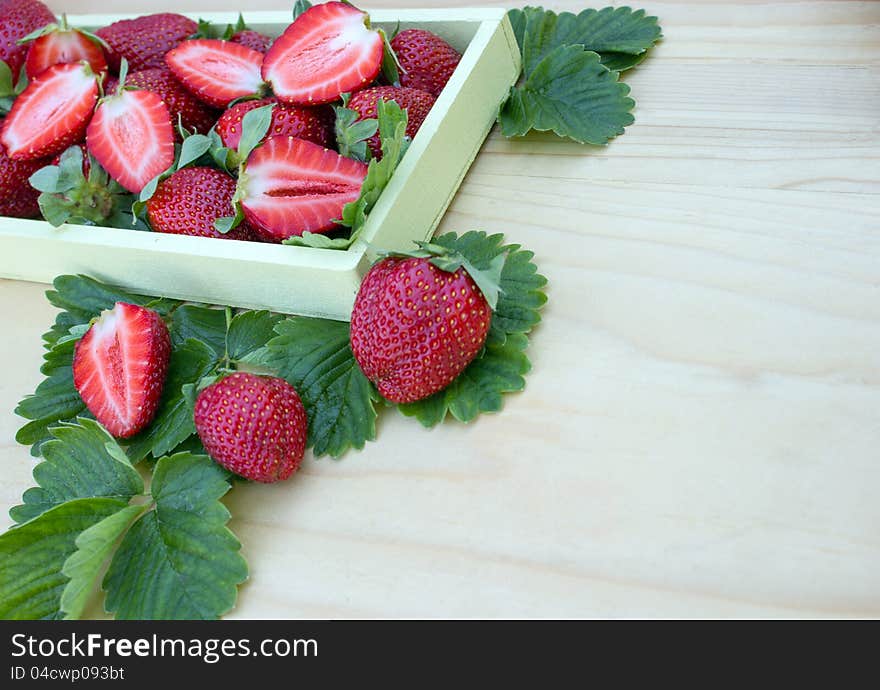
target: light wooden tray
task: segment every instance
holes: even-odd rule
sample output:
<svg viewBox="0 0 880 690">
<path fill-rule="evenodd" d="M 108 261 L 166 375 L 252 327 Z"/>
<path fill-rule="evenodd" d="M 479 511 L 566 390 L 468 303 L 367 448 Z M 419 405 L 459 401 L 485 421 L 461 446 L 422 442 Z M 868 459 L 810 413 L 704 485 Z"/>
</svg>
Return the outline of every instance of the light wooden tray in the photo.
<svg viewBox="0 0 880 690">
<path fill-rule="evenodd" d="M 412 247 L 412 240 L 425 240 L 433 233 L 492 126 L 499 107 L 520 72 L 519 50 L 503 8 L 486 9 L 380 10 L 370 13 L 373 25 L 392 31 L 399 23 L 401 28 L 421 27 L 437 33 L 464 54 L 461 63 L 422 126 L 388 187 L 370 214 L 361 239 L 346 252 L 163 234 L 126 229 L 67 226 L 55 229 L 45 222 L 0 217 L 0 276 L 48 283 L 59 274 L 82 273 L 132 290 L 188 300 L 348 320 L 360 280 L 379 251 Z M 252 28 L 276 36 L 290 23 L 290 12 L 251 12 L 244 17 Z M 71 25 L 93 28 L 135 15 L 84 15 L 67 17 Z M 196 15 L 222 26 L 237 21 L 237 12 Z"/>
</svg>

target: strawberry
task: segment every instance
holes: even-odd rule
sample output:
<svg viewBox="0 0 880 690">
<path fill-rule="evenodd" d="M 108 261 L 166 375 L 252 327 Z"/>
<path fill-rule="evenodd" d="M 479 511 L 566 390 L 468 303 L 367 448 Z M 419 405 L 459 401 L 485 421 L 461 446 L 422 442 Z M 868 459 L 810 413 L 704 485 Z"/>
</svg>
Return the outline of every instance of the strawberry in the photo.
<svg viewBox="0 0 880 690">
<path fill-rule="evenodd" d="M 119 73 L 122 58 L 128 60 L 130 71 L 137 71 L 153 68 L 164 67 L 164 57 L 167 52 L 198 31 L 198 23 L 178 14 L 168 13 L 161 13 L 125 20 L 121 20 L 96 31 L 96 35 L 109 44 L 108 63 L 113 72 Z"/>
<path fill-rule="evenodd" d="M 451 273 L 432 263 L 435 259 L 423 255 L 418 257 L 388 257 L 375 264 L 364 278 L 356 299 L 351 320 L 351 345 L 354 356 L 366 377 L 376 384 L 381 395 L 394 403 L 408 403 L 422 399 L 442 390 L 452 383 L 480 352 L 487 338 L 492 316 L 490 305 L 461 261 L 451 264 L 460 266 Z"/>
<path fill-rule="evenodd" d="M 130 91 L 120 87 L 115 94 L 102 99 L 87 130 L 87 146 L 89 151 L 114 180 L 133 193 L 139 193 L 147 183 L 170 167 L 175 159 L 174 138 L 169 110 L 158 94 L 148 91 Z"/>
<path fill-rule="evenodd" d="M 29 47 L 18 42 L 35 31 L 49 24 L 56 22 L 56 18 L 50 9 L 44 4 L 36 0 L 7 0 L 0 4 L 0 60 L 6 63 L 13 77 L 13 83 L 18 76 L 25 61 Z"/>
<path fill-rule="evenodd" d="M 263 79 L 271 85 L 276 96 L 280 101 L 297 105 L 313 105 L 331 102 L 339 98 L 342 93 L 354 91 L 372 82 L 379 73 L 383 56 L 383 39 L 379 33 L 368 28 L 368 15 L 348 4 L 339 1 L 314 6 L 303 12 L 272 46 L 265 57 L 262 70 Z"/>
<path fill-rule="evenodd" d="M 259 93 L 262 88 L 261 69 L 263 55 L 255 50 L 227 41 L 212 39 L 187 40 L 165 56 L 166 64 L 176 77 L 198 98 L 209 105 L 224 109 L 234 100 Z"/>
<path fill-rule="evenodd" d="M 429 93 L 414 88 L 387 86 L 379 86 L 360 91 L 352 95 L 347 107 L 359 113 L 359 120 L 377 118 L 377 101 L 381 99 L 385 101 L 394 101 L 402 108 L 406 109 L 408 118 L 406 135 L 411 138 L 415 136 L 436 101 L 435 97 Z M 382 155 L 380 136 L 378 132 L 366 141 L 375 159 L 381 159 Z"/>
<path fill-rule="evenodd" d="M 81 30 L 68 27 L 66 16 L 62 16 L 61 24 L 53 23 L 26 38 L 22 42 L 32 42 L 28 51 L 25 65 L 27 77 L 32 80 L 52 65 L 86 61 L 97 75 L 107 71 L 107 63 L 101 40 L 92 34 Z"/>
<path fill-rule="evenodd" d="M 253 30 L 245 29 L 234 34 L 230 39 L 230 41 L 246 47 L 265 55 L 268 51 L 274 39 L 269 36 L 265 35 Z"/>
<path fill-rule="evenodd" d="M 234 373 L 202 390 L 196 399 L 194 416 L 197 433 L 208 454 L 223 467 L 236 474 L 255 481 L 269 483 L 287 479 L 298 469 L 304 456 L 307 434 L 307 415 L 296 390 L 283 379 L 244 373 Z"/>
<path fill-rule="evenodd" d="M 37 201 L 40 193 L 29 185 L 28 179 L 38 170 L 48 164 L 46 160 L 13 160 L 7 155 L 4 149 L 0 146 L 0 216 L 8 216 L 22 218 L 37 218 L 40 214 L 40 209 Z"/>
<path fill-rule="evenodd" d="M 90 412 L 116 438 L 129 438 L 145 428 L 155 416 L 166 377 L 171 350 L 171 342 L 168 329 L 158 314 L 150 309 L 118 301 L 112 310 L 105 310 L 76 345 L 73 360 L 74 385 Z"/>
<path fill-rule="evenodd" d="M 66 64 L 52 66 L 34 80 L 17 99 L 4 123 L 0 140 L 12 159 L 28 160 L 53 156 L 82 139 L 98 98 L 98 85 L 96 77 L 89 67 L 81 64 Z"/>
<path fill-rule="evenodd" d="M 334 143 L 333 124 L 333 111 L 327 106 L 311 108 L 281 104 L 273 98 L 240 102 L 226 111 L 217 122 L 215 130 L 220 137 L 224 146 L 233 150 L 237 149 L 242 136 L 242 122 L 245 114 L 257 108 L 274 103 L 271 125 L 267 136 L 290 136 L 304 139 L 328 148 Z"/>
<path fill-rule="evenodd" d="M 444 40 L 431 32 L 421 29 L 406 29 L 392 39 L 391 44 L 401 66 L 400 79 L 401 86 L 417 88 L 428 92 L 437 97 L 446 85 L 461 60 L 461 55 Z"/>
<path fill-rule="evenodd" d="M 147 203 L 147 212 L 150 224 L 154 231 L 164 233 L 243 240 L 252 239 L 250 227 L 245 223 L 225 234 L 220 233 L 213 224 L 220 218 L 231 216 L 235 213 L 232 202 L 236 187 L 236 181 L 225 173 L 213 168 L 201 167 L 192 167 L 179 170 L 159 184 L 155 193 Z"/>
<path fill-rule="evenodd" d="M 182 122 L 183 127 L 190 132 L 194 131 L 201 134 L 207 134 L 213 126 L 217 118 L 217 113 L 198 99 L 177 80 L 167 67 L 163 67 L 138 71 L 128 75 L 126 86 L 154 92 L 159 95 L 169 109 L 176 138 L 179 139 L 177 128 L 178 121 Z M 106 91 L 111 94 L 115 89 L 108 84 Z"/>
<path fill-rule="evenodd" d="M 292 236 L 298 236 L 307 231 L 315 233 L 326 232 L 336 227 L 335 219 L 340 218 L 345 205 L 358 199 L 367 171 L 366 165 L 304 140 L 291 137 L 272 137 L 251 153 L 240 177 L 238 194 L 245 217 L 260 236 L 269 241 L 279 242 Z"/>
</svg>

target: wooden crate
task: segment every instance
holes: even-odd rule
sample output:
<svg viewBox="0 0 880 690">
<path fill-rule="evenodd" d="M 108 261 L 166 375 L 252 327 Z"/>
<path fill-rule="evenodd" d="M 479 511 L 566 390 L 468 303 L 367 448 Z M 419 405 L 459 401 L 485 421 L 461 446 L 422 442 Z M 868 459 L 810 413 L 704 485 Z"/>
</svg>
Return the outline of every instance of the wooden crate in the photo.
<svg viewBox="0 0 880 690">
<path fill-rule="evenodd" d="M 419 27 L 438 33 L 464 54 L 460 64 L 429 115 L 369 218 L 360 240 L 346 252 L 162 234 L 125 229 L 67 226 L 55 229 L 45 222 L 0 217 L 0 276 L 47 283 L 60 274 L 83 273 L 135 291 L 189 300 L 348 320 L 360 280 L 379 251 L 412 247 L 412 240 L 425 240 L 433 233 L 492 126 L 499 107 L 520 72 L 519 51 L 504 9 L 380 10 L 370 13 L 373 25 L 391 31 L 400 23 L 401 29 Z M 246 13 L 250 27 L 277 36 L 291 21 L 287 11 Z M 75 26 L 98 27 L 132 15 L 82 15 L 67 18 Z M 236 21 L 238 13 L 194 14 L 222 26 Z"/>
</svg>

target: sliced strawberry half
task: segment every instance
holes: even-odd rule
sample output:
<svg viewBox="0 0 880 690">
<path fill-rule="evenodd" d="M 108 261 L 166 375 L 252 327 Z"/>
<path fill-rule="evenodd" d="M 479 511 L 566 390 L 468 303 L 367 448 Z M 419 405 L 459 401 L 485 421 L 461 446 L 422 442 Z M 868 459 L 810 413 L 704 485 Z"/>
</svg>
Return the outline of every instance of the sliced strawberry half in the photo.
<svg viewBox="0 0 880 690">
<path fill-rule="evenodd" d="M 98 98 L 98 87 L 97 78 L 90 68 L 81 64 L 65 64 L 51 67 L 34 80 L 17 99 L 4 123 L 0 141 L 6 148 L 9 157 L 15 160 L 31 160 L 55 155 L 82 139 Z"/>
<path fill-rule="evenodd" d="M 90 412 L 115 437 L 128 438 L 143 430 L 155 416 L 166 377 L 171 349 L 171 343 L 168 328 L 156 312 L 140 306 L 118 302 L 112 310 L 105 310 L 76 345 L 73 362 L 74 385 Z"/>
<path fill-rule="evenodd" d="M 25 65 L 28 78 L 32 80 L 53 65 L 86 61 L 95 73 L 107 72 L 108 67 L 106 57 L 100 39 L 93 35 L 67 26 L 66 18 L 63 18 L 61 25 L 53 24 L 47 27 L 33 41 L 29 49 Z"/>
<path fill-rule="evenodd" d="M 277 98 L 282 102 L 300 105 L 312 105 L 330 102 L 337 99 L 343 93 L 355 91 L 372 82 L 380 71 L 383 55 L 383 39 L 379 33 L 368 28 L 368 15 L 352 6 L 341 2 L 331 2 L 312 7 L 303 13 L 270 48 L 263 63 L 262 74 L 265 81 L 271 84 Z"/>
<path fill-rule="evenodd" d="M 89 151 L 114 180 L 133 193 L 139 193 L 147 183 L 170 167 L 174 161 L 174 136 L 169 109 L 158 95 L 149 91 L 122 91 L 101 101 L 87 130 L 87 146 Z"/>
<path fill-rule="evenodd" d="M 166 63 L 177 78 L 198 98 L 209 105 L 220 108 L 225 108 L 236 99 L 260 93 L 263 83 L 261 76 L 262 54 L 254 50 L 232 42 L 212 39 L 185 41 L 166 55 Z"/>
<path fill-rule="evenodd" d="M 310 142 L 298 138 L 277 136 L 268 139 L 265 144 L 252 152 L 240 178 L 238 195 L 246 219 L 265 240 L 279 242 L 292 236 L 300 236 L 306 231 L 316 233 L 329 231 L 336 226 L 334 220 L 340 218 L 344 205 L 358 199 L 368 166 Z"/>
</svg>

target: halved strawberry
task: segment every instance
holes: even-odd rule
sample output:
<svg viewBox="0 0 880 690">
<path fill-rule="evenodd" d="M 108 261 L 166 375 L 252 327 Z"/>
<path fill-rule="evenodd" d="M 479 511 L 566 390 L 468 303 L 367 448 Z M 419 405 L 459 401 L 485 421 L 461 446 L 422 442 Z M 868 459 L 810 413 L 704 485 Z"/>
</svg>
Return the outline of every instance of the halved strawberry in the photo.
<svg viewBox="0 0 880 690">
<path fill-rule="evenodd" d="M 276 97 L 282 102 L 300 105 L 312 105 L 331 102 L 343 93 L 357 90 L 372 82 L 379 73 L 383 56 L 383 39 L 379 33 L 368 28 L 368 15 L 349 4 L 338 2 L 330 2 L 309 8 L 278 38 L 266 54 L 262 70 L 263 79 L 271 84 Z"/>
<path fill-rule="evenodd" d="M 120 90 L 117 94 L 106 98 L 101 101 L 87 130 L 87 149 L 115 181 L 133 193 L 139 193 L 148 182 L 171 166 L 174 161 L 174 137 L 169 110 L 158 94 L 149 91 L 136 91 Z"/>
<path fill-rule="evenodd" d="M 271 137 L 263 145 L 252 152 L 240 177 L 238 194 L 245 217 L 254 229 L 266 240 L 279 242 L 292 236 L 300 236 L 306 231 L 316 233 L 329 231 L 335 227 L 334 220 L 341 217 L 343 206 L 358 199 L 367 170 L 366 165 L 307 141 L 291 137 Z"/>
<path fill-rule="evenodd" d="M 51 67 L 34 80 L 18 98 L 4 123 L 0 140 L 5 147 L 10 158 L 17 160 L 31 160 L 55 155 L 82 139 L 98 98 L 98 85 L 96 76 L 88 66 L 81 64 L 64 64 Z"/>
<path fill-rule="evenodd" d="M 28 37 L 22 41 L 32 40 L 27 56 L 25 67 L 28 78 L 32 80 L 53 65 L 86 61 L 96 74 L 106 72 L 108 67 L 101 39 L 90 33 L 68 27 L 66 16 L 63 16 L 60 24 L 50 24 L 39 32 Z"/>
<path fill-rule="evenodd" d="M 211 39 L 187 40 L 165 56 L 167 66 L 183 84 L 202 101 L 214 107 L 225 108 L 234 100 L 259 93 L 263 84 L 261 76 L 262 54 L 244 46 L 227 41 Z"/>
<path fill-rule="evenodd" d="M 155 416 L 166 377 L 171 349 L 169 330 L 157 312 L 146 308 L 117 301 L 113 309 L 104 311 L 76 345 L 73 362 L 74 385 L 90 412 L 116 438 L 129 438 L 145 428 Z"/>
</svg>

